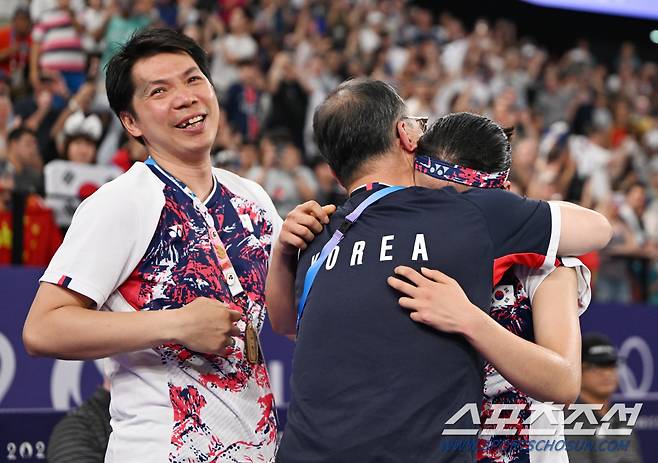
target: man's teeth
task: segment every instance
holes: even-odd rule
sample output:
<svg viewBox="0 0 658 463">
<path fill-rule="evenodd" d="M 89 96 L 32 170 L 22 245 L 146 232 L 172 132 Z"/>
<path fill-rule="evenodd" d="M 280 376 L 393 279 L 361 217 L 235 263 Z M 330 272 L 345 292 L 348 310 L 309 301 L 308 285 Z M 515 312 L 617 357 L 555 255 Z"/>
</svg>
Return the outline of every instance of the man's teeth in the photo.
<svg viewBox="0 0 658 463">
<path fill-rule="evenodd" d="M 202 115 L 198 115 L 188 120 L 183 123 L 179 124 L 178 127 L 183 128 L 185 128 L 195 123 L 202 121 L 204 117 Z"/>
</svg>

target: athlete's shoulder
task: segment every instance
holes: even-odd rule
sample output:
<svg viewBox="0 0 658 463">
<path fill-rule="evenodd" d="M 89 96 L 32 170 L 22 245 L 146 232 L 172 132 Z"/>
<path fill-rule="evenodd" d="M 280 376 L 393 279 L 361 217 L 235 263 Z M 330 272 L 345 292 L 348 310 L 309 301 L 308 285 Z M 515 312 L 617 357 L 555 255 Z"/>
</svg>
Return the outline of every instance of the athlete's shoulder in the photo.
<svg viewBox="0 0 658 463">
<path fill-rule="evenodd" d="M 426 210 L 440 210 L 444 213 L 455 211 L 463 212 L 470 209 L 476 210 L 474 202 L 469 200 L 465 194 L 456 190 L 451 186 L 436 189 L 416 186 L 405 189 L 400 197 L 405 203 L 412 204 L 419 206 Z M 458 206 L 455 210 L 454 206 Z"/>
<path fill-rule="evenodd" d="M 461 195 L 452 187 L 436 188 L 438 189 L 418 186 L 411 186 L 400 191 L 407 198 L 411 200 L 423 200 L 425 201 L 430 200 L 449 201 L 455 199 L 459 199 Z"/>
<path fill-rule="evenodd" d="M 144 163 L 135 163 L 129 170 L 115 179 L 102 185 L 98 190 L 82 202 L 78 210 L 95 210 L 102 214 L 110 213 L 122 215 L 131 214 L 140 214 L 151 208 L 160 210 L 164 204 L 163 183 Z"/>
<path fill-rule="evenodd" d="M 118 198 L 127 198 L 133 196 L 137 193 L 151 195 L 161 193 L 165 184 L 143 163 L 137 162 L 126 172 L 111 181 L 104 184 L 94 195 L 98 194 L 106 196 L 112 196 Z"/>
</svg>

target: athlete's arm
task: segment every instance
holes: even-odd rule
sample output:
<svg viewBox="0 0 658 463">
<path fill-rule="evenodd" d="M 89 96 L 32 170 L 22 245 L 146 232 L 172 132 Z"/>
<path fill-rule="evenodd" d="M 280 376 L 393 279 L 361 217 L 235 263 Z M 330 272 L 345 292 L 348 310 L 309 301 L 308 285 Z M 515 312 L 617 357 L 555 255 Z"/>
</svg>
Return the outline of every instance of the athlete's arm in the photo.
<svg viewBox="0 0 658 463">
<path fill-rule="evenodd" d="M 612 227 L 608 220 L 601 214 L 597 212 L 577 205 L 572 203 L 561 201 L 550 201 L 551 204 L 559 207 L 561 216 L 560 237 L 557 254 L 561 256 L 579 256 L 595 250 L 599 250 L 606 246 L 612 236 Z"/>
<path fill-rule="evenodd" d="M 534 324 L 545 323 L 547 318 L 552 318 L 537 336 L 538 345 L 527 341 L 508 331 L 476 306 L 470 302 L 457 282 L 441 272 L 423 268 L 420 274 L 410 267 L 396 267 L 396 274 L 404 276 L 411 284 L 391 276 L 388 280 L 389 285 L 403 294 L 399 301 L 401 306 L 411 311 L 410 317 L 415 321 L 426 324 L 440 331 L 460 334 L 512 384 L 535 399 L 567 404 L 574 401 L 580 390 L 580 338 L 577 317 L 577 282 L 575 271 L 569 268 L 558 268 L 545 279 L 536 291 L 533 303 L 533 316 L 538 305 L 538 318 Z"/>
<path fill-rule="evenodd" d="M 295 282 L 298 252 L 307 248 L 308 245 L 329 221 L 329 216 L 337 208 L 333 205 L 320 206 L 316 201 L 308 201 L 298 206 L 287 215 L 274 248 L 267 277 L 265 291 L 268 314 L 273 330 L 281 335 L 295 335 L 296 329 Z"/>
<path fill-rule="evenodd" d="M 152 348 L 167 343 L 181 344 L 194 351 L 208 353 L 222 353 L 231 342 L 231 336 L 240 335 L 240 331 L 232 324 L 240 318 L 240 313 L 229 309 L 225 304 L 206 298 L 198 298 L 180 309 L 152 311 L 110 312 L 94 310 L 92 300 L 76 292 L 50 283 L 41 283 L 29 312 L 23 331 L 23 342 L 29 355 L 55 357 L 65 359 L 97 359 L 120 353 Z"/>
<path fill-rule="evenodd" d="M 500 274 L 513 263 L 520 263 L 535 268 L 548 264 L 553 264 L 557 256 L 581 255 L 604 247 L 611 237 L 612 227 L 604 216 L 594 211 L 567 202 L 550 202 L 527 199 L 503 190 L 472 190 L 461 196 L 476 206 L 486 221 L 493 248 L 495 263 L 495 276 Z"/>
<path fill-rule="evenodd" d="M 553 368 L 558 376 L 554 378 L 543 378 L 546 382 L 546 386 L 539 384 L 533 379 L 532 381 L 543 393 L 538 392 L 534 393 L 529 391 L 532 387 L 514 384 L 537 400 L 551 401 L 568 404 L 574 401 L 580 392 L 581 378 L 581 336 L 578 315 L 578 302 L 576 269 L 560 266 L 547 276 L 538 287 L 532 300 L 533 329 L 535 337 L 535 343 L 555 353 L 560 358 L 555 358 L 555 365 L 548 363 L 548 368 Z"/>
</svg>

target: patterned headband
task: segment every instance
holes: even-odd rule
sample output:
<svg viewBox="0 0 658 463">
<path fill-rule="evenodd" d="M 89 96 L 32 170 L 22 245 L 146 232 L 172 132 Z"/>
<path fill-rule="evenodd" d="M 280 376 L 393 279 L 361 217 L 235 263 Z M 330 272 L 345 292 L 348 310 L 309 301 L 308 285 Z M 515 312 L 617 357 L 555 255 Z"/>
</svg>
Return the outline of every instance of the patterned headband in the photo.
<svg viewBox="0 0 658 463">
<path fill-rule="evenodd" d="M 415 156 L 415 170 L 440 180 L 444 180 L 478 188 L 503 188 L 509 174 L 509 169 L 500 172 L 492 173 L 488 173 L 454 164 L 447 163 L 437 159 L 426 156 Z"/>
</svg>

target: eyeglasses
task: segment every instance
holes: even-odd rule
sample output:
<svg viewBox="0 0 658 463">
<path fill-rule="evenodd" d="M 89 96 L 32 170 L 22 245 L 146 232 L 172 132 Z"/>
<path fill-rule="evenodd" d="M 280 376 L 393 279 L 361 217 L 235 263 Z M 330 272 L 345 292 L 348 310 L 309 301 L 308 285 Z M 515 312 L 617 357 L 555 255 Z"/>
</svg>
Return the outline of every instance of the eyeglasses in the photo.
<svg viewBox="0 0 658 463">
<path fill-rule="evenodd" d="M 420 129 L 421 129 L 422 133 L 425 133 L 427 128 L 429 118 L 424 116 L 405 116 L 401 119 L 405 119 L 412 120 L 418 123 Z"/>
</svg>

